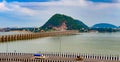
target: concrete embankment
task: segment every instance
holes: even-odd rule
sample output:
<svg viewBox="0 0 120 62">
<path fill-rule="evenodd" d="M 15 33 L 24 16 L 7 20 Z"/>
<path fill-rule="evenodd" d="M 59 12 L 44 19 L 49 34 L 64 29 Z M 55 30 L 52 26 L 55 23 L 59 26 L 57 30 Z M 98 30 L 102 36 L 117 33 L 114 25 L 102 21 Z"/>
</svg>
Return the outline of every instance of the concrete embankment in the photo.
<svg viewBox="0 0 120 62">
<path fill-rule="evenodd" d="M 51 32 L 47 32 L 33 33 L 22 34 L 10 35 L 0 35 L 0 42 L 13 41 L 20 40 L 24 40 L 37 38 L 44 37 L 52 36 L 63 35 L 69 35 L 78 33 L 80 31 L 74 30 L 70 30 L 66 31 L 59 31 Z"/>
</svg>

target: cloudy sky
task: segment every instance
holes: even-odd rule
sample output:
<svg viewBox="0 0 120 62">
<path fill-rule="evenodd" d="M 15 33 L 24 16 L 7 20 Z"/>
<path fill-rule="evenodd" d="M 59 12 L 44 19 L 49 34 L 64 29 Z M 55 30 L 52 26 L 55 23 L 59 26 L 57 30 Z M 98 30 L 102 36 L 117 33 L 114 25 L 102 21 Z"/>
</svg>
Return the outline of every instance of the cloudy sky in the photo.
<svg viewBox="0 0 120 62">
<path fill-rule="evenodd" d="M 120 26 L 120 0 L 0 0 L 0 28 L 3 27 L 37 27 L 41 26 L 53 15 L 57 13 L 64 14 L 73 17 L 74 19 L 78 19 L 85 23 L 86 25 L 91 26 L 97 23 L 108 23 L 113 24 L 119 26 Z"/>
</svg>

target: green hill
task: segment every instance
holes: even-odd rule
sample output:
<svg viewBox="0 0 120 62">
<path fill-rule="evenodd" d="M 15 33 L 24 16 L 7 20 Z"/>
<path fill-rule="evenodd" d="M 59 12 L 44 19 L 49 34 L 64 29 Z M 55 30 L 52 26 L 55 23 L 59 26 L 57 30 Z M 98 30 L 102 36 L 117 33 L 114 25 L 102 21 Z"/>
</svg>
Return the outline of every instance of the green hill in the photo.
<svg viewBox="0 0 120 62">
<path fill-rule="evenodd" d="M 106 23 L 98 23 L 100 24 L 96 24 L 91 28 L 118 28 L 118 27 L 112 24 Z"/>
<path fill-rule="evenodd" d="M 91 28 L 91 30 L 94 30 L 100 32 L 118 32 L 119 31 L 118 27 L 112 24 L 106 23 L 100 23 L 93 25 Z"/>
<path fill-rule="evenodd" d="M 76 30 L 83 31 L 83 32 L 88 30 L 88 26 L 86 25 L 82 22 L 78 20 L 72 18 L 72 17 L 61 14 L 56 14 L 54 15 L 41 27 L 42 29 L 47 31 L 48 30 Z"/>
</svg>

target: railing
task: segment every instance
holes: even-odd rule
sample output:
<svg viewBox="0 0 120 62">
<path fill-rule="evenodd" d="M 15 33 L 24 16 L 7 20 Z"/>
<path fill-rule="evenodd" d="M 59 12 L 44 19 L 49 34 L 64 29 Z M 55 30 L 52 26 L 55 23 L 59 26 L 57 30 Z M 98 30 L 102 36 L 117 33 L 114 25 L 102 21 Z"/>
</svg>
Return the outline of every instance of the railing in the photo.
<svg viewBox="0 0 120 62">
<path fill-rule="evenodd" d="M 38 53 L 42 54 L 47 57 L 52 57 L 52 56 L 56 57 L 69 58 L 76 58 L 77 56 L 84 57 L 82 58 L 87 59 L 89 60 L 83 62 L 95 62 L 93 61 L 88 61 L 92 59 L 93 60 L 102 60 L 104 62 L 104 61 L 107 62 L 111 61 L 112 62 L 120 62 L 120 61 L 119 57 L 120 59 L 119 55 L 104 55 L 90 54 L 75 53 L 60 52 L 40 52 Z M 0 62 L 6 62 L 4 61 L 8 62 L 12 61 L 13 62 L 76 62 L 76 60 L 65 60 L 57 59 L 59 60 L 48 59 L 44 60 L 40 59 L 39 60 L 27 58 L 18 58 L 14 57 L 14 59 L 12 56 L 18 56 L 19 57 L 24 56 L 28 57 L 29 55 L 31 57 L 35 54 L 31 53 L 0 53 Z M 11 56 L 11 57 L 7 57 L 7 56 Z"/>
<path fill-rule="evenodd" d="M 69 58 L 76 58 L 78 56 L 88 59 L 95 59 L 106 60 L 119 61 L 120 61 L 120 56 L 118 55 L 110 55 L 96 54 L 87 54 L 79 53 L 75 53 L 61 52 L 40 52 L 40 54 L 42 54 L 46 56 L 57 56 Z"/>
<path fill-rule="evenodd" d="M 31 53 L 0 53 L 0 62 L 75 62 L 77 61 L 64 60 L 59 59 L 57 60 L 47 59 L 43 60 L 45 59 L 36 59 L 24 58 L 20 58 L 14 57 L 14 58 L 11 56 L 17 56 L 21 57 L 22 56 L 27 56 L 25 57 L 30 56 L 31 57 L 35 54 Z M 9 57 L 10 56 L 12 57 Z"/>
<path fill-rule="evenodd" d="M 0 58 L 0 62 L 75 62 L 77 61 L 72 61 L 60 60 L 47 60 L 39 59 L 41 60 L 29 59 L 23 59 L 11 58 Z"/>
</svg>

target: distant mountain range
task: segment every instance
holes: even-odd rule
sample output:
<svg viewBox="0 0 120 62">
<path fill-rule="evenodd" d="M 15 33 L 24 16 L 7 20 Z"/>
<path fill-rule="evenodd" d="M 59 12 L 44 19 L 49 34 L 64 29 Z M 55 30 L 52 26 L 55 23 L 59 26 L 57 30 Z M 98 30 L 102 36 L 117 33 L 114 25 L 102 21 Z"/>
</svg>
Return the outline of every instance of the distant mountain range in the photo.
<svg viewBox="0 0 120 62">
<path fill-rule="evenodd" d="M 104 23 L 98 23 L 100 24 L 96 24 L 91 27 L 93 28 L 118 28 L 118 27 L 112 24 Z"/>
<path fill-rule="evenodd" d="M 118 27 L 112 24 L 106 23 L 100 23 L 96 24 L 89 28 L 88 26 L 81 21 L 73 18 L 69 16 L 62 14 L 56 14 L 52 16 L 44 25 L 40 27 L 36 27 L 35 29 L 35 27 L 31 27 L 17 28 L 0 28 L 0 31 L 4 31 L 2 32 L 7 31 L 29 31 L 33 32 L 48 31 L 58 31 L 73 30 L 79 30 L 81 32 L 86 32 L 94 30 L 96 31 L 103 32 L 113 32 L 120 31 L 120 26 Z"/>
<path fill-rule="evenodd" d="M 102 23 L 98 23 L 100 24 L 96 24 L 92 26 L 90 30 L 94 30 L 100 32 L 115 32 L 120 31 L 117 26 L 113 25 L 114 24 Z"/>
<path fill-rule="evenodd" d="M 23 28 L 2 28 L 1 27 L 0 32 L 4 32 L 15 31 L 28 31 L 35 32 L 39 32 L 40 30 L 38 26 L 38 28 L 30 27 L 25 27 Z"/>
<path fill-rule="evenodd" d="M 82 22 L 79 20 L 73 19 L 72 17 L 61 14 L 56 14 L 54 15 L 40 28 L 46 31 L 53 30 L 61 31 L 64 30 L 76 30 L 83 31 L 83 32 L 88 30 L 89 29 L 87 25 L 86 25 Z"/>
</svg>

